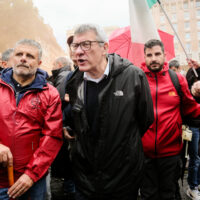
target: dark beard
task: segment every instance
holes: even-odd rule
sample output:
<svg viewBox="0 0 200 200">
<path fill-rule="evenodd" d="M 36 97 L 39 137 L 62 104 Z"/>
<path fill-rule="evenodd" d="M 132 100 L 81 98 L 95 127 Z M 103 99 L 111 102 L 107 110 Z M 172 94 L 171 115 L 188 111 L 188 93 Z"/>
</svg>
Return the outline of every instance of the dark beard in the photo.
<svg viewBox="0 0 200 200">
<path fill-rule="evenodd" d="M 151 64 L 147 66 L 148 69 L 153 72 L 158 72 L 162 70 L 163 69 L 163 65 L 165 64 L 160 64 L 156 62 L 152 62 Z M 155 65 L 153 64 L 158 64 L 159 66 L 159 68 L 151 68 L 151 65 Z"/>
</svg>

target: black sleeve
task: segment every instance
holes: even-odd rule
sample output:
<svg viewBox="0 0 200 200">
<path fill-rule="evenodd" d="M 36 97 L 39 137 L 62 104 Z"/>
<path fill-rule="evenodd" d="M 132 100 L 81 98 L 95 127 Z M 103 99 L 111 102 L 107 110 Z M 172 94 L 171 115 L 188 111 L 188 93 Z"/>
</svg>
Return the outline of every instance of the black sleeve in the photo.
<svg viewBox="0 0 200 200">
<path fill-rule="evenodd" d="M 192 69 L 193 68 L 190 68 L 187 73 L 186 76 L 186 77 L 188 84 L 189 89 L 191 90 L 192 85 L 197 81 L 199 81 L 200 79 L 200 68 L 198 68 L 196 69 L 198 76 L 199 77 L 196 77 Z M 200 103 L 200 97 L 195 97 L 193 96 L 195 100 L 199 103 Z"/>
<path fill-rule="evenodd" d="M 154 119 L 153 103 L 148 82 L 145 74 L 142 70 L 140 74 L 139 73 L 140 83 L 140 87 L 138 93 L 138 106 L 137 113 L 139 125 L 141 131 L 141 135 L 142 137 L 147 130 L 148 130 L 149 126 L 153 123 Z"/>
</svg>

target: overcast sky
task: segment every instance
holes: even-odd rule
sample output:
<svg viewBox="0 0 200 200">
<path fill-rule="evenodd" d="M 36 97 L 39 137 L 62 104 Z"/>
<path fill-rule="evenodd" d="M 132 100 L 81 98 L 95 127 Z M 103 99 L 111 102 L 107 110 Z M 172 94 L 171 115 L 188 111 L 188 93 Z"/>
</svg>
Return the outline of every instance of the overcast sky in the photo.
<svg viewBox="0 0 200 200">
<path fill-rule="evenodd" d="M 116 26 L 123 27 L 129 25 L 129 7 L 128 0 L 33 0 L 34 5 L 38 8 L 40 15 L 44 18 L 44 22 L 48 24 L 53 28 L 55 36 L 58 42 L 64 50 L 66 47 L 66 30 L 71 29 L 78 24 L 85 23 L 94 23 L 98 24 L 102 26 Z"/>
</svg>

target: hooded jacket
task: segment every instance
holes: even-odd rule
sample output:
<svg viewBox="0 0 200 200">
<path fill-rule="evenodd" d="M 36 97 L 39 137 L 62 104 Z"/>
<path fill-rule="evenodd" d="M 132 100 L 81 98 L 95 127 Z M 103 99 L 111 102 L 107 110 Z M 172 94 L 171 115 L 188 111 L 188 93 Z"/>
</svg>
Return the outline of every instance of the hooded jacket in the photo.
<svg viewBox="0 0 200 200">
<path fill-rule="evenodd" d="M 38 68 L 35 80 L 30 85 L 20 92 L 15 92 L 12 82 L 12 75 L 13 71 L 12 68 L 7 68 L 2 73 L 0 81 L 0 92 L 1 96 L 0 101 L 0 127 L 1 131 L 0 138 L 0 143 L 9 147 L 13 156 L 14 174 L 15 181 L 24 173 L 28 175 L 34 182 L 38 181 L 41 177 L 45 175 L 62 144 L 62 117 L 60 97 L 56 89 L 52 86 L 46 83 L 46 73 Z M 7 169 L 0 164 L 0 188 L 4 188 L 8 187 L 8 182 Z"/>
<path fill-rule="evenodd" d="M 75 124 L 69 124 L 76 133 L 76 139 L 71 151 L 72 161 L 74 167 L 76 187 L 90 199 L 124 199 L 139 187 L 139 185 L 143 169 L 143 155 L 141 138 L 153 121 L 153 112 L 152 101 L 147 80 L 142 70 L 134 66 L 127 60 L 115 54 L 108 55 L 110 70 L 107 83 L 98 96 L 99 106 L 97 119 L 99 128 L 97 133 L 91 134 L 91 128 L 88 124 L 85 104 L 84 99 L 85 89 L 83 77 L 83 73 L 77 69 L 70 78 L 67 83 L 67 92 L 70 97 L 72 122 Z"/>
<path fill-rule="evenodd" d="M 157 158 L 176 155 L 180 154 L 182 147 L 182 124 L 181 111 L 184 117 L 185 116 L 193 118 L 196 118 L 200 116 L 200 107 L 191 95 L 185 77 L 178 73 L 177 74 L 181 88 L 182 92 L 182 99 L 180 102 L 180 97 L 177 92 L 171 80 L 168 70 L 168 65 L 169 64 L 165 63 L 161 71 L 155 73 L 149 70 L 144 62 L 141 67 L 145 73 L 148 80 L 151 92 L 153 102 L 154 110 L 154 121 L 142 138 L 144 152 L 147 157 L 153 158 Z"/>
<path fill-rule="evenodd" d="M 71 71 L 71 70 L 70 66 L 64 66 L 64 67 L 54 70 L 52 70 L 52 82 L 54 87 L 56 87 L 60 95 L 60 97 L 62 101 L 64 100 L 65 92 L 66 78 Z"/>
</svg>

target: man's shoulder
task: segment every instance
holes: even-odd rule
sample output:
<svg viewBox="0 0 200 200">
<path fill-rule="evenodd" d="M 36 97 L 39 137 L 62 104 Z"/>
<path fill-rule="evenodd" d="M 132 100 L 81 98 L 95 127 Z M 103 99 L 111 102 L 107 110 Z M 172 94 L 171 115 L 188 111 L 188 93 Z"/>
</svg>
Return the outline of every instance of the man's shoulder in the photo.
<svg viewBox="0 0 200 200">
<path fill-rule="evenodd" d="M 59 95 L 58 91 L 54 86 L 49 83 L 48 82 L 44 88 L 43 92 L 49 95 L 50 96 L 55 97 L 59 97 Z"/>
</svg>

